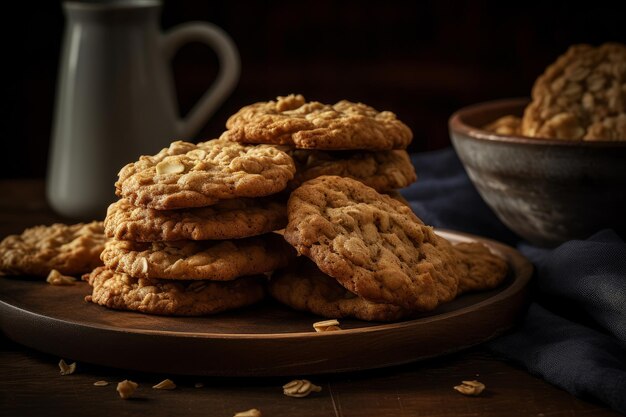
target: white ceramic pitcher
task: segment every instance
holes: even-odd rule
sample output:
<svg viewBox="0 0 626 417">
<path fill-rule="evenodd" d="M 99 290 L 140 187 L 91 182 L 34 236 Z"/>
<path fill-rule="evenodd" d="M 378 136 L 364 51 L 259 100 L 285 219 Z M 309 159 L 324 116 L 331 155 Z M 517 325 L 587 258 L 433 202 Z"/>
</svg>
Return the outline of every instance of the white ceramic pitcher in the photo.
<svg viewBox="0 0 626 417">
<path fill-rule="evenodd" d="M 92 3 L 68 2 L 63 4 L 66 17 L 66 28 L 61 58 L 54 123 L 47 178 L 47 197 L 53 209 L 66 217 L 80 219 L 103 218 L 106 208 L 114 199 L 114 183 L 122 166 L 137 159 L 140 154 L 154 154 L 173 140 L 190 138 L 201 128 L 232 91 L 239 79 L 240 65 L 238 51 L 230 37 L 215 25 L 203 22 L 185 23 L 163 34 L 159 28 L 160 2 L 148 0 L 127 0 Z M 215 50 L 220 66 L 216 80 L 184 119 L 179 117 L 170 65 L 171 58 L 182 45 L 190 42 L 204 42 Z"/>
</svg>

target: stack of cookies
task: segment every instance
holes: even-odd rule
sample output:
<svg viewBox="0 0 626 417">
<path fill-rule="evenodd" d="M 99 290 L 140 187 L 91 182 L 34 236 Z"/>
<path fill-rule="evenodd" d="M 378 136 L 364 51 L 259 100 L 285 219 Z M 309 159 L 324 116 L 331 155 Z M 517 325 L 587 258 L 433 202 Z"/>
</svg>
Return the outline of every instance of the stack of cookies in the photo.
<svg viewBox="0 0 626 417">
<path fill-rule="evenodd" d="M 227 131 L 218 139 L 200 143 L 175 142 L 154 156 L 145 156 L 121 169 L 115 191 L 121 199 L 110 206 L 104 224 L 108 239 L 101 256 L 104 265 L 84 277 L 94 288 L 87 300 L 113 308 L 169 315 L 196 315 L 209 314 L 254 303 L 262 298 L 270 274 L 269 291 L 278 300 L 294 308 L 333 318 L 350 316 L 365 320 L 392 321 L 433 309 L 465 291 L 493 288 L 506 277 L 506 263 L 480 244 L 452 245 L 419 220 L 394 191 L 416 181 L 415 172 L 406 150 L 413 132 L 390 112 L 379 112 L 365 104 L 342 101 L 332 105 L 306 101 L 301 95 L 292 95 L 244 107 L 227 121 Z M 284 235 L 273 232 L 285 228 Z"/>
<path fill-rule="evenodd" d="M 295 167 L 290 156 L 273 146 L 251 146 L 218 139 L 196 144 L 178 141 L 153 156 L 145 156 L 121 169 L 115 192 L 121 199 L 110 206 L 104 224 L 108 240 L 101 255 L 104 266 L 95 269 L 83 278 L 94 288 L 86 300 L 112 308 L 167 315 L 197 315 L 210 314 L 251 304 L 260 300 L 264 295 L 265 274 L 287 265 L 294 252 L 281 236 L 271 232 L 286 226 L 286 197 L 281 192 L 294 177 Z"/>
<path fill-rule="evenodd" d="M 383 194 L 408 185 L 417 179 L 406 150 L 412 138 L 411 130 L 390 112 L 378 112 L 365 104 L 342 101 L 332 105 L 306 101 L 301 95 L 290 95 L 273 101 L 254 104 L 243 108 L 229 119 L 222 139 L 248 144 L 266 144 L 283 145 L 295 161 L 297 169 L 288 206 L 288 224 L 283 237 L 303 256 L 288 268 L 275 272 L 269 283 L 270 293 L 278 300 L 294 308 L 333 318 L 350 316 L 365 320 L 386 321 L 395 320 L 433 309 L 466 291 L 494 288 L 505 278 L 507 264 L 481 244 L 463 244 L 455 247 L 421 222 L 406 204 Z"/>
</svg>

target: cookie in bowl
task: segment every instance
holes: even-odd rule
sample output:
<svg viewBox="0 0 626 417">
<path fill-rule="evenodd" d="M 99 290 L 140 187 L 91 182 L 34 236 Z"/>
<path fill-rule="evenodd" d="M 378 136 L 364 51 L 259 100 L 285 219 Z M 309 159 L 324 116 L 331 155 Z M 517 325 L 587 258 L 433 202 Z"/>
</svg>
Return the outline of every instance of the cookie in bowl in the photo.
<svg viewBox="0 0 626 417">
<path fill-rule="evenodd" d="M 481 103 L 461 109 L 450 117 L 449 128 L 452 142 L 471 180 L 482 197 L 503 223 L 522 238 L 536 245 L 554 246 L 572 239 L 585 239 L 603 228 L 611 228 L 622 234 L 626 234 L 626 156 L 626 91 L 623 87 L 626 80 L 626 45 L 606 44 L 598 47 L 583 45 L 573 46 L 538 78 L 532 90 L 532 99 L 510 99 Z"/>
</svg>

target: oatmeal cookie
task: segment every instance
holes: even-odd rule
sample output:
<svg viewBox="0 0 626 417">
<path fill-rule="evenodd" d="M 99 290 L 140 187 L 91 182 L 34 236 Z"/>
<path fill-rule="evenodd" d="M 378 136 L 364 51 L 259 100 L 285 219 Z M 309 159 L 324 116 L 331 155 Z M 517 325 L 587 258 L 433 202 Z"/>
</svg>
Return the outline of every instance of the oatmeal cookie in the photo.
<svg viewBox="0 0 626 417">
<path fill-rule="evenodd" d="M 463 272 L 463 266 L 453 250 L 449 242 L 435 234 L 431 227 L 426 226 L 407 206 L 355 180 L 333 176 L 323 176 L 305 183 L 293 192 L 288 203 L 288 225 L 285 231 L 285 239 L 301 253 L 312 259 L 325 274 L 329 275 L 350 291 L 369 301 L 394 304 L 412 311 L 425 311 L 435 309 L 440 303 L 452 300 L 456 295 L 460 276 Z"/>
<path fill-rule="evenodd" d="M 240 238 L 258 235 L 284 228 L 287 222 L 286 203 L 285 198 L 278 199 L 268 198 L 224 200 L 212 206 L 180 210 L 157 210 L 133 205 L 126 199 L 122 199 L 110 205 L 104 222 L 106 236 L 120 240 L 131 240 L 141 242 L 185 240 L 219 240 Z"/>
<path fill-rule="evenodd" d="M 245 277 L 226 282 L 198 281 L 175 281 L 167 280 L 134 278 L 124 273 L 118 273 L 104 267 L 100 267 L 82 277 L 93 287 L 92 294 L 87 296 L 84 300 L 115 309 L 137 311 L 150 314 L 180 316 L 194 316 L 212 314 L 249 305 L 257 302 L 264 297 L 263 277 Z"/>
<path fill-rule="evenodd" d="M 508 270 L 508 266 L 505 260 L 494 254 L 482 243 L 474 242 L 470 243 L 460 243 L 453 246 L 466 270 L 460 277 L 459 282 L 459 294 L 464 292 L 486 290 L 495 288 L 501 284 L 506 277 Z"/>
<path fill-rule="evenodd" d="M 380 192 L 384 192 L 408 186 L 416 180 L 415 170 L 407 152 L 403 150 L 382 151 L 378 152 L 356 151 L 343 151 L 327 152 L 315 150 L 295 150 L 290 153 L 296 164 L 296 175 L 290 184 L 293 188 L 308 180 L 324 175 L 333 175 L 352 178 L 358 180 Z"/>
<path fill-rule="evenodd" d="M 116 194 L 129 200 L 131 204 L 161 210 L 183 208 L 202 207 L 214 204 L 221 200 L 246 197 L 259 197 L 277 193 L 284 189 L 295 173 L 295 167 L 291 158 L 284 152 L 270 145 L 248 146 L 224 140 L 217 139 L 196 144 L 180 141 L 174 142 L 154 156 L 142 156 L 138 161 L 127 165 L 120 170 L 116 184 Z"/>
<path fill-rule="evenodd" d="M 501 117 L 487 125 L 482 129 L 502 135 L 521 135 L 521 125 L 522 121 L 520 117 L 515 116 L 511 115 Z"/>
<path fill-rule="evenodd" d="M 626 140 L 626 45 L 614 43 L 609 43 L 596 47 L 584 44 L 571 46 L 567 52 L 556 60 L 536 81 L 532 90 L 532 101 L 525 110 L 522 122 L 522 134 L 527 136 L 573 140 Z"/>
<path fill-rule="evenodd" d="M 397 119 L 394 113 L 387 111 L 379 112 L 363 103 L 354 103 L 344 100 L 332 105 L 315 102 L 306 102 L 303 95 L 291 95 L 284 97 L 278 97 L 276 101 L 262 102 L 244 107 L 228 119 L 226 126 L 228 130 L 221 137 L 243 143 L 259 143 L 288 145 L 304 149 L 340 150 L 345 149 L 380 150 L 405 149 L 412 140 L 412 132 L 406 125 Z"/>
<path fill-rule="evenodd" d="M 125 273 L 138 278 L 152 278 L 188 280 L 200 280 L 204 279 L 221 281 L 234 279 L 241 276 L 265 273 L 287 265 L 290 258 L 294 255 L 293 250 L 284 241 L 280 235 L 271 233 L 263 236 L 232 240 L 153 242 L 139 242 L 115 240 L 108 241 L 101 257 L 107 267 L 115 271 Z"/>
<path fill-rule="evenodd" d="M 390 304 L 376 303 L 368 301 L 347 290 L 334 279 L 323 273 L 310 260 L 300 257 L 298 262 L 287 269 L 278 271 L 273 274 L 269 282 L 269 293 L 280 302 L 300 311 L 306 311 L 329 318 L 353 317 L 368 321 L 389 321 L 398 320 L 408 315 L 408 311 Z"/>
<path fill-rule="evenodd" d="M 95 221 L 87 224 L 82 223 L 71 225 L 67 225 L 59 223 L 48 226 L 37 226 L 27 229 L 20 235 L 7 236 L 0 244 L 0 273 L 20 275 L 33 275 L 46 278 L 53 268 L 64 275 L 79 275 L 89 271 L 102 264 L 100 257 L 105 241 L 102 222 Z"/>
</svg>

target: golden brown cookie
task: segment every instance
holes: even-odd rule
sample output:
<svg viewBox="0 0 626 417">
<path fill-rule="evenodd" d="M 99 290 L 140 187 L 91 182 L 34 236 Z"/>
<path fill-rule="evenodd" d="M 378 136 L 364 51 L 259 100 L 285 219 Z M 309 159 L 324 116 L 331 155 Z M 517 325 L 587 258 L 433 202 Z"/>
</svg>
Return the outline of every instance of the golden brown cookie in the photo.
<svg viewBox="0 0 626 417">
<path fill-rule="evenodd" d="M 162 315 L 185 316 L 194 316 L 212 314 L 245 306 L 258 302 L 264 297 L 263 277 L 246 277 L 226 282 L 198 281 L 178 281 L 134 278 L 124 273 L 117 273 L 102 266 L 82 277 L 93 287 L 91 295 L 87 296 L 85 300 L 114 309 L 138 311 L 144 313 Z"/>
<path fill-rule="evenodd" d="M 110 205 L 104 222 L 106 236 L 120 240 L 131 240 L 141 242 L 159 241 L 233 239 L 258 235 L 284 228 L 287 222 L 286 202 L 272 196 L 266 198 L 225 200 L 211 206 L 181 210 L 157 210 L 133 205 L 126 199 L 122 199 Z"/>
<path fill-rule="evenodd" d="M 295 187 L 308 180 L 324 175 L 333 175 L 352 178 L 358 180 L 380 192 L 386 192 L 392 190 L 406 187 L 416 180 L 415 170 L 407 152 L 403 150 L 382 151 L 378 152 L 356 151 L 341 151 L 329 152 L 314 150 L 295 150 L 290 153 L 296 164 L 296 174 L 290 185 Z"/>
<path fill-rule="evenodd" d="M 242 143 L 259 143 L 288 145 L 304 149 L 339 150 L 343 149 L 380 150 L 405 149 L 412 139 L 412 132 L 406 125 L 397 119 L 394 113 L 387 111 L 379 112 L 363 103 L 354 103 L 343 100 L 333 105 L 324 104 L 317 102 L 306 102 L 303 95 L 291 95 L 284 97 L 278 97 L 276 101 L 262 102 L 243 107 L 226 121 L 227 131 L 223 133 L 222 138 Z"/>
<path fill-rule="evenodd" d="M 486 290 L 495 288 L 501 284 L 506 277 L 508 270 L 508 265 L 504 259 L 494 254 L 482 243 L 474 242 L 470 243 L 460 243 L 453 246 L 467 271 L 459 277 L 459 294 L 464 292 Z"/>
<path fill-rule="evenodd" d="M 127 198 L 133 205 L 161 210 L 209 206 L 222 200 L 246 197 L 259 197 L 277 193 L 284 189 L 295 173 L 295 167 L 291 158 L 284 152 L 272 146 L 247 146 L 224 140 L 217 139 L 196 144 L 180 141 L 174 142 L 154 156 L 142 156 L 138 161 L 127 165 L 121 169 L 116 186 L 116 195 Z"/>
<path fill-rule="evenodd" d="M 321 272 L 314 263 L 306 258 L 300 257 L 297 263 L 286 269 L 275 272 L 269 282 L 269 293 L 277 300 L 297 310 L 310 312 L 319 315 L 330 318 L 354 317 L 365 321 L 389 321 L 398 320 L 409 315 L 408 311 L 394 305 L 370 302 L 349 291 L 342 286 L 338 284 L 336 280 Z"/>
<path fill-rule="evenodd" d="M 82 223 L 71 225 L 57 223 L 49 226 L 37 226 L 27 229 L 20 235 L 7 236 L 0 244 L 0 273 L 20 275 L 33 275 L 43 277 L 47 277 L 51 270 L 55 269 L 63 275 L 79 275 L 89 271 L 102 264 L 100 256 L 104 246 L 105 239 L 102 222 L 95 221 L 87 224 Z"/>
<path fill-rule="evenodd" d="M 607 43 L 597 47 L 583 44 L 570 47 L 566 53 L 558 58 L 536 81 L 532 90 L 532 101 L 525 110 L 522 122 L 522 133 L 527 136 L 573 140 L 626 140 L 626 45 L 614 43 Z"/>
<path fill-rule="evenodd" d="M 323 176 L 305 183 L 293 192 L 288 203 L 289 222 L 285 232 L 285 239 L 301 253 L 312 259 L 323 272 L 335 278 L 344 287 L 369 301 L 394 304 L 413 311 L 431 310 L 441 303 L 453 299 L 457 292 L 459 277 L 463 272 L 463 266 L 447 241 L 434 233 L 431 227 L 426 226 L 406 205 L 374 190 L 355 180 L 333 176 Z"/>
<path fill-rule="evenodd" d="M 507 115 L 500 118 L 484 126 L 484 130 L 496 133 L 502 135 L 521 135 L 521 118 L 516 116 L 511 115 Z"/>
<path fill-rule="evenodd" d="M 156 242 L 139 242 L 115 240 L 108 241 L 101 257 L 107 267 L 115 271 L 125 273 L 137 278 L 187 280 L 200 280 L 205 279 L 222 281 L 234 279 L 241 276 L 265 273 L 286 266 L 294 251 L 284 241 L 280 235 L 272 233 L 261 236 L 232 240 Z"/>
</svg>

